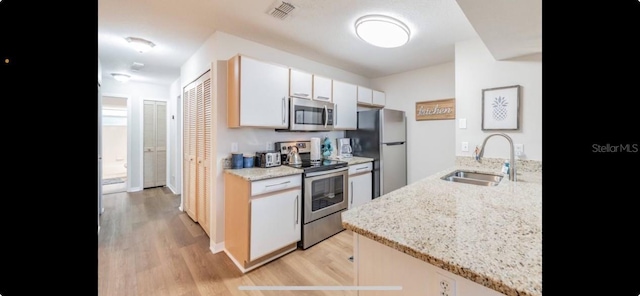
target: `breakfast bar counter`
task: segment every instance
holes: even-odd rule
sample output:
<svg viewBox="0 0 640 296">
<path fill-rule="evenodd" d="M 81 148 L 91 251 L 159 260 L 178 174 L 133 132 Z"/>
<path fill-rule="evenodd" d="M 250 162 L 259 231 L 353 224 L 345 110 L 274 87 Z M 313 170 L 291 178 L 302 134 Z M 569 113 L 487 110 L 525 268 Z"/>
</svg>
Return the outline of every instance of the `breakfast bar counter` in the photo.
<svg viewBox="0 0 640 296">
<path fill-rule="evenodd" d="M 486 288 L 503 295 L 542 295 L 542 183 L 541 162 L 518 161 L 516 182 L 510 181 L 506 176 L 495 186 L 483 186 L 445 181 L 440 178 L 455 170 L 462 170 L 493 173 L 499 173 L 500 159 L 484 166 L 479 166 L 459 157 L 454 166 L 377 198 L 368 203 L 344 212 L 342 216 L 343 227 L 354 232 L 354 254 L 358 254 L 357 238 L 362 237 L 387 247 L 393 252 L 397 251 L 427 263 L 434 270 L 469 281 L 480 288 Z M 362 286 L 363 274 L 369 273 L 356 263 L 356 275 L 360 276 Z"/>
</svg>

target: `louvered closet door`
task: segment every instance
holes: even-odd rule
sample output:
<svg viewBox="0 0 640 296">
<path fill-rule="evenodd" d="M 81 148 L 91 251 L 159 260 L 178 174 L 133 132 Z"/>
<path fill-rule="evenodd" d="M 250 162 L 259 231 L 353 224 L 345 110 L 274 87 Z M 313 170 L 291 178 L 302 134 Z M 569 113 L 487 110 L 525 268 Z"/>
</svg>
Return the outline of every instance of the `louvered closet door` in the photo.
<svg viewBox="0 0 640 296">
<path fill-rule="evenodd" d="M 156 135 L 156 167 L 155 186 L 165 186 L 167 177 L 166 170 L 166 166 L 167 154 L 166 150 L 167 144 L 167 106 L 166 102 L 158 101 L 156 103 L 155 101 L 156 107 L 155 113 L 156 125 L 155 131 Z"/>
<path fill-rule="evenodd" d="M 211 85 L 211 79 L 206 79 L 203 83 L 198 85 L 198 89 L 202 85 L 202 97 L 198 96 L 199 100 L 198 104 L 199 108 L 200 121 L 198 127 L 203 133 L 198 136 L 199 141 L 198 152 L 199 156 L 198 185 L 198 222 L 208 235 L 209 233 L 209 221 L 210 211 L 209 211 L 211 191 L 211 167 L 210 163 L 211 151 L 212 118 Z"/>
<path fill-rule="evenodd" d="M 143 104 L 143 188 L 155 187 L 156 176 L 156 138 L 155 127 L 156 123 L 155 116 L 155 102 L 151 101 L 144 101 Z"/>
<path fill-rule="evenodd" d="M 184 100 L 184 146 L 182 150 L 185 156 L 183 174 L 184 172 L 183 191 L 185 202 L 185 206 L 187 213 L 194 221 L 198 221 L 196 214 L 197 205 L 196 202 L 196 141 L 196 97 L 196 88 L 195 84 L 187 86 L 185 93 Z"/>
<path fill-rule="evenodd" d="M 143 101 L 143 187 L 146 188 L 166 185 L 166 118 L 166 102 L 150 101 Z"/>
<path fill-rule="evenodd" d="M 189 214 L 190 203 L 188 186 L 189 174 L 189 159 L 188 155 L 190 143 L 189 138 L 189 129 L 190 127 L 188 123 L 190 119 L 189 106 L 189 89 L 187 85 L 184 90 L 182 98 L 183 98 L 183 108 L 182 106 L 183 114 L 183 133 L 182 131 L 183 138 L 182 143 L 183 145 L 182 150 L 183 154 L 182 165 L 182 182 L 183 186 L 182 193 L 182 197 L 184 204 L 184 210 Z"/>
</svg>

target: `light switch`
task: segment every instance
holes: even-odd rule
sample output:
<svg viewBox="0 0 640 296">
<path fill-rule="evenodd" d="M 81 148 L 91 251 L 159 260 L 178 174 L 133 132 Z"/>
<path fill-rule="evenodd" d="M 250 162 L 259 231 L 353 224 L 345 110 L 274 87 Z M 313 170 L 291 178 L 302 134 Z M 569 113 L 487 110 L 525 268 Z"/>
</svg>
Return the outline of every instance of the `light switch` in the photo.
<svg viewBox="0 0 640 296">
<path fill-rule="evenodd" d="M 468 142 L 462 142 L 461 150 L 464 152 L 465 152 L 469 151 L 468 144 Z"/>
<path fill-rule="evenodd" d="M 459 120 L 459 128 L 462 129 L 466 129 L 467 123 L 466 118 L 462 118 L 460 119 Z"/>
<path fill-rule="evenodd" d="M 232 143 L 231 144 L 231 152 L 237 152 L 238 150 L 238 143 L 234 142 Z"/>
</svg>

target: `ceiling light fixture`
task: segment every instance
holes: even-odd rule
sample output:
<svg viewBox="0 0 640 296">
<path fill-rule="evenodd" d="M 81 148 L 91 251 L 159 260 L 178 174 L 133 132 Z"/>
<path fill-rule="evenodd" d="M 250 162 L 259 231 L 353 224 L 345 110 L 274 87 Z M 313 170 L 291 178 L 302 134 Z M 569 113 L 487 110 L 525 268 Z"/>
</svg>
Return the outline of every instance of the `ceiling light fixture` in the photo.
<svg viewBox="0 0 640 296">
<path fill-rule="evenodd" d="M 126 39 L 135 50 L 141 53 L 147 52 L 148 51 L 154 47 L 156 45 L 152 42 L 141 38 L 133 37 L 127 37 Z"/>
<path fill-rule="evenodd" d="M 401 46 L 407 43 L 410 38 L 410 30 L 404 23 L 394 18 L 382 15 L 369 15 L 359 18 L 355 23 L 355 30 L 359 38 L 375 46 L 386 48 L 392 48 Z"/>
<path fill-rule="evenodd" d="M 130 75 L 117 73 L 113 73 L 110 75 L 112 75 L 114 79 L 120 82 L 128 82 L 131 77 Z"/>
</svg>

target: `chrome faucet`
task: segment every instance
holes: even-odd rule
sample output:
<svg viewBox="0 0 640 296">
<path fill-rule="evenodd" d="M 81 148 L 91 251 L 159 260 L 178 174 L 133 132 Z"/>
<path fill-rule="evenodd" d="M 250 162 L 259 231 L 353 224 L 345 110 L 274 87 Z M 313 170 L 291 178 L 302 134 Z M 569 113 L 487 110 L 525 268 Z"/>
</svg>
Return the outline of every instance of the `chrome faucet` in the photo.
<svg viewBox="0 0 640 296">
<path fill-rule="evenodd" d="M 480 160 L 483 156 L 485 150 L 485 146 L 488 139 L 494 136 L 501 136 L 508 140 L 510 147 L 510 151 L 509 174 L 509 180 L 512 181 L 516 181 L 516 167 L 515 169 L 516 164 L 514 158 L 514 147 L 512 139 L 506 134 L 502 133 L 497 133 L 495 134 L 491 134 L 486 137 L 483 142 L 480 151 L 477 156 L 476 159 L 479 163 Z"/>
</svg>

